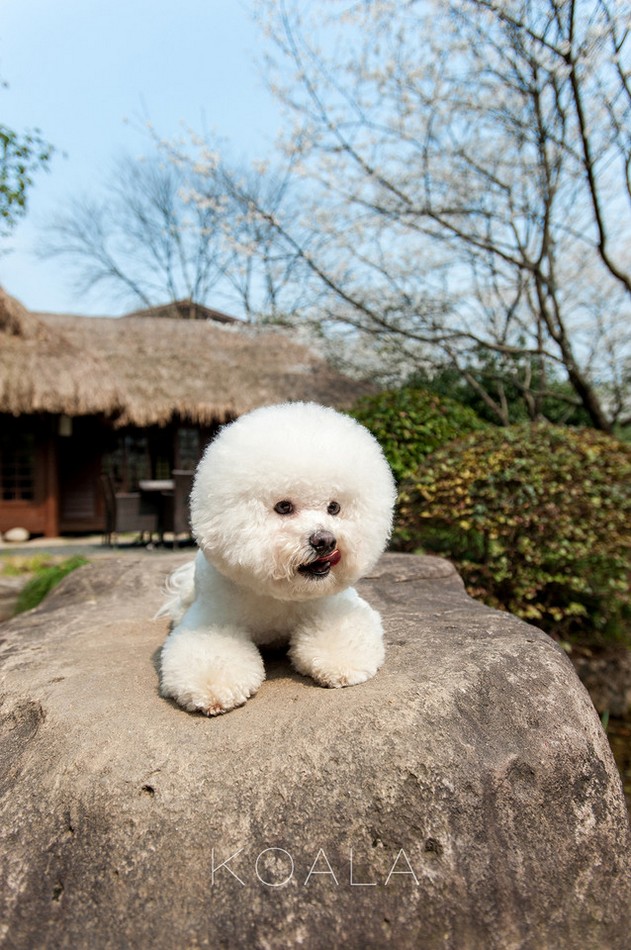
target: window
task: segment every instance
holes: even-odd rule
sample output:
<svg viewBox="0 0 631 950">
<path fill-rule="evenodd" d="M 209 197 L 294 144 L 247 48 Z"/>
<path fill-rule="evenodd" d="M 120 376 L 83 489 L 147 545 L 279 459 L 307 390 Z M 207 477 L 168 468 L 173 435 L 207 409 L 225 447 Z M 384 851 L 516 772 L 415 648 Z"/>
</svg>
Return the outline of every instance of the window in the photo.
<svg viewBox="0 0 631 950">
<path fill-rule="evenodd" d="M 188 428 L 179 428 L 177 434 L 177 462 L 178 468 L 191 471 L 196 468 L 201 456 L 200 445 L 200 434 L 198 429 Z"/>
<path fill-rule="evenodd" d="M 32 501 L 35 497 L 35 438 L 33 433 L 22 432 L 12 425 L 6 429 L 3 423 L 3 429 L 0 435 L 0 499 L 5 500 L 13 500 Z"/>
<path fill-rule="evenodd" d="M 117 448 L 103 459 L 103 468 L 112 478 L 116 491 L 138 491 L 138 480 L 151 478 L 151 468 L 148 441 L 145 434 L 136 430 L 131 430 L 119 436 Z"/>
</svg>

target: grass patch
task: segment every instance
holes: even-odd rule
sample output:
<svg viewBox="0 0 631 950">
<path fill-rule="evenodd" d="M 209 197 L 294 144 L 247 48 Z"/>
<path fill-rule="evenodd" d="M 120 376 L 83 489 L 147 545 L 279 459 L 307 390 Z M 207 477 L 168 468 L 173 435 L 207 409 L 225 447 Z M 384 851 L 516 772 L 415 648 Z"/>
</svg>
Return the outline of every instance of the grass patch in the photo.
<svg viewBox="0 0 631 950">
<path fill-rule="evenodd" d="M 44 553 L 28 555 L 2 555 L 0 562 L 2 566 L 0 570 L 1 574 L 7 576 L 19 576 L 23 574 L 39 573 L 43 569 L 53 566 L 59 563 L 59 557 Z"/>
<path fill-rule="evenodd" d="M 35 567 L 35 575 L 25 586 L 19 595 L 15 611 L 16 615 L 22 612 L 32 609 L 40 604 L 47 595 L 63 578 L 76 569 L 88 563 L 87 559 L 80 555 L 71 557 L 57 563 L 52 563 L 44 557 L 38 555 L 28 559 L 31 563 L 41 557 L 41 563 Z M 33 566 L 19 570 L 6 571 L 6 565 L 4 573 L 21 573 L 33 571 Z"/>
</svg>

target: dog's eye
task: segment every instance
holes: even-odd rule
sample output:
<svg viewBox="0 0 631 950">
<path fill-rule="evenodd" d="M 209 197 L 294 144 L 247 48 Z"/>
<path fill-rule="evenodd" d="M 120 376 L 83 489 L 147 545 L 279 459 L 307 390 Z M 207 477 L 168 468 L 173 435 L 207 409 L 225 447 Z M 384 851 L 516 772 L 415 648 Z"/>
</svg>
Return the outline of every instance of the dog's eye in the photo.
<svg viewBox="0 0 631 950">
<path fill-rule="evenodd" d="M 340 504 L 336 501 L 331 501 L 328 506 L 327 510 L 330 515 L 336 515 L 340 513 L 341 508 Z"/>
<path fill-rule="evenodd" d="M 275 504 L 274 509 L 275 512 L 281 515 L 288 515 L 294 513 L 294 506 L 292 502 L 288 500 L 282 500 Z"/>
</svg>

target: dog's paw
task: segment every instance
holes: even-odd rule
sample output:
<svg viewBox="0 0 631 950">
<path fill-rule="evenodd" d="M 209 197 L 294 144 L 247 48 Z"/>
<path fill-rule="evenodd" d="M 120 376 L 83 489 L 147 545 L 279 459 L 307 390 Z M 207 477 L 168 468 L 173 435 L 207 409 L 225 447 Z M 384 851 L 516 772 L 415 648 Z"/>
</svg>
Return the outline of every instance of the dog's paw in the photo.
<svg viewBox="0 0 631 950">
<path fill-rule="evenodd" d="M 219 701 L 215 700 L 209 705 L 199 710 L 201 712 L 206 716 L 211 717 L 219 715 L 224 713 L 228 711 Z"/>
<path fill-rule="evenodd" d="M 161 694 L 173 699 L 187 711 L 201 713 L 208 716 L 216 716 L 242 705 L 258 690 L 265 677 L 262 659 L 254 644 L 227 631 L 190 631 L 186 630 L 170 636 L 164 646 L 161 659 Z"/>
<path fill-rule="evenodd" d="M 328 669 L 324 666 L 314 665 L 307 673 L 320 685 L 331 688 L 339 688 L 361 684 L 372 678 L 378 672 L 378 667 L 376 667 L 364 670 L 360 669 L 345 670 L 335 669 Z"/>
<path fill-rule="evenodd" d="M 163 688 L 163 694 L 168 695 L 189 712 L 198 712 L 210 717 L 220 715 L 245 704 L 248 699 L 256 692 L 262 681 L 260 676 L 252 677 L 240 683 L 227 681 L 224 674 L 218 676 L 216 670 L 205 670 L 205 677 L 194 676 L 187 682 L 183 681 L 177 684 L 177 688 L 172 689 L 168 692 Z"/>
<path fill-rule="evenodd" d="M 384 662 L 383 634 L 379 615 L 356 596 L 332 601 L 327 609 L 299 629 L 292 639 L 289 653 L 293 666 L 298 672 L 309 676 L 322 686 L 336 688 L 358 685 L 372 678 Z"/>
<path fill-rule="evenodd" d="M 209 717 L 214 717 L 220 715 L 245 704 L 250 697 L 257 690 L 245 691 L 237 689 L 227 692 L 223 691 L 221 696 L 208 694 L 195 697 L 185 708 L 192 712 L 198 712 Z"/>
<path fill-rule="evenodd" d="M 365 644 L 363 652 L 350 648 L 348 642 L 335 640 L 327 642 L 326 637 L 299 640 L 291 645 L 290 656 L 294 667 L 298 672 L 309 676 L 321 686 L 336 688 L 358 685 L 374 677 L 384 660 L 384 650 L 382 640 L 377 637 L 372 638 Z"/>
</svg>

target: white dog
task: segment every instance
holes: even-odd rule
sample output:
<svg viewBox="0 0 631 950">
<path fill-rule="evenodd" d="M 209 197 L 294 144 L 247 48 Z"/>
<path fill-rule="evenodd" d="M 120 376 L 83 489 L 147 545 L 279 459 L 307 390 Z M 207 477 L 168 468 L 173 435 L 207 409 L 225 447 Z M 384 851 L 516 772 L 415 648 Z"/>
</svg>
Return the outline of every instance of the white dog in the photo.
<svg viewBox="0 0 631 950">
<path fill-rule="evenodd" d="M 191 496 L 191 524 L 200 549 L 194 562 L 174 572 L 170 581 L 171 598 L 159 613 L 173 617 L 174 625 L 161 653 L 161 693 L 186 709 L 216 716 L 242 704 L 260 688 L 266 674 L 258 646 L 287 643 L 294 668 L 324 686 L 341 687 L 360 683 L 375 675 L 384 660 L 383 633 L 379 615 L 350 586 L 376 563 L 390 535 L 395 489 L 392 474 L 377 442 L 367 430 L 348 416 L 312 403 L 289 403 L 255 410 L 224 428 L 208 447 L 198 467 Z"/>
</svg>

